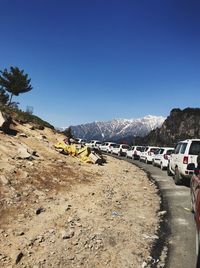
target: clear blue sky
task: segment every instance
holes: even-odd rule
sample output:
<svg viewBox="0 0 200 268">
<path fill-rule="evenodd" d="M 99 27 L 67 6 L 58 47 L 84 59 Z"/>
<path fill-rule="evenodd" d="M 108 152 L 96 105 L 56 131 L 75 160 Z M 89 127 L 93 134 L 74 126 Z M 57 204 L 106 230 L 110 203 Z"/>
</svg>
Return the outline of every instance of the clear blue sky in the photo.
<svg viewBox="0 0 200 268">
<path fill-rule="evenodd" d="M 16 65 L 30 75 L 34 89 L 30 92 L 22 94 L 18 97 L 14 97 L 13 101 L 18 101 L 23 111 L 28 106 L 34 106 L 34 113 L 55 126 L 66 126 L 95 121 L 106 121 L 115 118 L 138 118 L 149 114 L 167 116 L 172 108 L 199 107 L 200 81 L 200 0 L 194 0 L 69 0 L 0 0 L 1 12 L 0 19 L 1 31 L 0 54 L 0 70 Z"/>
</svg>

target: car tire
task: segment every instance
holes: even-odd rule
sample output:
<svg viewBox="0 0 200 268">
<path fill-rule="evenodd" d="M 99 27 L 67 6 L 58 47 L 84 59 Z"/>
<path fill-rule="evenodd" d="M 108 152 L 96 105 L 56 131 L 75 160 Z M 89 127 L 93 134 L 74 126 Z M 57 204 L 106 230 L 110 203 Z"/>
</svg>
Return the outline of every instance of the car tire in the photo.
<svg viewBox="0 0 200 268">
<path fill-rule="evenodd" d="M 173 175 L 171 171 L 170 172 L 169 164 L 167 167 L 167 174 L 168 176 L 172 176 Z"/>
<path fill-rule="evenodd" d="M 160 166 L 161 170 L 164 170 L 163 163 L 161 161 Z"/>
<path fill-rule="evenodd" d="M 182 181 L 180 173 L 178 169 L 178 167 L 175 168 L 174 181 L 176 185 L 181 185 L 182 183 Z"/>
<path fill-rule="evenodd" d="M 153 161 L 152 160 L 152 165 L 155 166 L 156 166 L 155 162 Z"/>
<path fill-rule="evenodd" d="M 192 183 L 192 179 L 191 177 L 190 184 L 190 209 L 192 213 L 195 213 L 195 200 L 194 195 L 192 190 L 193 186 Z"/>
<path fill-rule="evenodd" d="M 145 161 L 146 164 L 150 164 L 151 162 L 147 160 L 147 157 Z"/>
<path fill-rule="evenodd" d="M 194 201 L 194 197 L 191 191 L 191 196 L 190 205 L 190 209 L 192 213 L 195 213 Z"/>
</svg>

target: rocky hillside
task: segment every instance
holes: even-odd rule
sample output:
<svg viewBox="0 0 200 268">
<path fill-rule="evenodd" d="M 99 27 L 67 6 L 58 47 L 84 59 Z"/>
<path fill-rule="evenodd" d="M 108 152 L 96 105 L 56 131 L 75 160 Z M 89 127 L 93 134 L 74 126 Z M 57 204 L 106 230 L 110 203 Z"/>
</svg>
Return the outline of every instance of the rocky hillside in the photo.
<svg viewBox="0 0 200 268">
<path fill-rule="evenodd" d="M 151 267 L 149 263 L 154 260 L 151 256 L 151 248 L 158 239 L 157 233 L 159 226 L 159 212 L 160 200 L 155 186 L 148 179 L 146 174 L 137 167 L 127 162 L 108 157 L 105 165 L 94 165 L 81 162 L 78 158 L 63 154 L 55 150 L 54 144 L 63 139 L 64 135 L 44 126 L 42 129 L 33 123 L 20 123 L 12 119 L 11 127 L 13 131 L 8 134 L 4 132 L 5 126 L 0 129 L 0 258 L 0 267 L 11 268 L 59 268 L 96 267 L 100 268 L 143 267 Z M 164 267 L 162 261 L 160 267 Z"/>
<path fill-rule="evenodd" d="M 174 146 L 178 141 L 183 140 L 189 138 L 200 138 L 200 108 L 187 108 L 183 110 L 177 108 L 172 110 L 171 110 L 170 114 L 164 122 L 162 126 L 152 131 L 146 136 L 142 139 L 140 138 L 136 139 L 136 143 L 143 144 L 148 144 L 164 146 Z"/>
<path fill-rule="evenodd" d="M 74 136 L 88 140 L 94 139 L 101 140 L 109 140 L 116 141 L 125 138 L 129 136 L 133 137 L 136 136 L 146 136 L 149 132 L 157 127 L 161 126 L 165 118 L 161 116 L 155 116 L 149 115 L 145 117 L 137 119 L 115 119 L 110 121 L 102 122 L 96 122 L 80 125 L 70 127 Z"/>
</svg>

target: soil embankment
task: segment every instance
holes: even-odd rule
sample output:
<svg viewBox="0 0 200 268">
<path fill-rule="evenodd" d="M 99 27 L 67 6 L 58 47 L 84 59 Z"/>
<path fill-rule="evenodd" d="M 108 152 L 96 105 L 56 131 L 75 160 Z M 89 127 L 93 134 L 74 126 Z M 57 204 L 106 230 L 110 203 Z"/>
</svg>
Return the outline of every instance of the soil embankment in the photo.
<svg viewBox="0 0 200 268">
<path fill-rule="evenodd" d="M 156 187 L 149 180 L 144 172 L 137 167 L 129 163 L 107 157 L 107 163 L 101 166 L 82 163 L 78 159 L 58 153 L 53 146 L 57 141 L 62 140 L 63 136 L 47 128 L 43 130 L 34 129 L 29 125 L 23 125 L 17 124 L 15 128 L 18 132 L 17 136 L 9 136 L 0 132 L 0 267 L 48 268 L 53 267 L 113 267 L 117 268 L 128 267 L 146 267 L 150 253 L 153 241 L 158 238 L 156 234 L 159 224 L 158 214 L 160 202 Z M 24 149 L 31 153 L 31 157 L 25 154 Z"/>
</svg>

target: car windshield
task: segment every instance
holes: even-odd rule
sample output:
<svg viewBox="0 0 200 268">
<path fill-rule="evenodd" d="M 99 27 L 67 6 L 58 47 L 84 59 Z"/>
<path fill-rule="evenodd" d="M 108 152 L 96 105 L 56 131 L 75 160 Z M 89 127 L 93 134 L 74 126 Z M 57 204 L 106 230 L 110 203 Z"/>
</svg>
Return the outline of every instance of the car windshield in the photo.
<svg viewBox="0 0 200 268">
<path fill-rule="evenodd" d="M 200 141 L 193 141 L 190 147 L 189 154 L 192 155 L 199 155 L 200 153 Z"/>
</svg>

